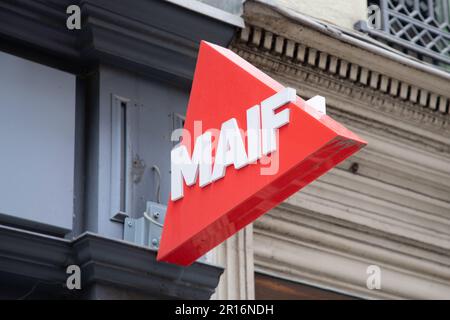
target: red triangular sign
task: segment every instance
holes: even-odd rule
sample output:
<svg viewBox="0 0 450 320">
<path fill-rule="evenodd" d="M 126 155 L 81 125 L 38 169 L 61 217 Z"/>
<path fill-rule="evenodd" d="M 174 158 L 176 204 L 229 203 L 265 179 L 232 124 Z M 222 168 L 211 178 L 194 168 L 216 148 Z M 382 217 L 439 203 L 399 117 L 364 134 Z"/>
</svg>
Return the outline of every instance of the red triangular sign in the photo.
<svg viewBox="0 0 450 320">
<path fill-rule="evenodd" d="M 248 157 L 266 152 L 272 147 L 271 152 L 246 165 L 235 167 L 234 163 L 226 167 L 223 177 L 216 179 L 220 168 L 215 168 L 216 157 L 211 169 L 216 178 L 200 187 L 200 179 L 209 180 L 201 176 L 204 172 L 197 173 L 195 183 L 190 186 L 183 182 L 181 187 L 183 195 L 176 200 L 169 200 L 158 256 L 158 260 L 183 265 L 188 265 L 300 189 L 364 146 L 366 142 L 344 127 L 297 96 L 292 96 L 293 89 L 287 89 L 228 49 L 202 41 L 200 48 L 186 118 L 182 143 L 192 157 L 195 139 L 205 132 L 214 129 L 219 133 L 223 123 L 235 118 L 238 127 L 245 131 L 248 126 L 249 109 L 253 107 L 253 124 L 260 124 L 261 134 L 252 140 L 243 134 L 242 140 Z M 277 139 L 275 147 L 266 128 L 276 127 L 277 123 L 279 127 L 276 131 Z M 273 106 L 281 96 L 290 101 L 275 110 Z M 216 137 L 213 141 L 213 157 L 220 143 Z M 202 131 L 194 130 L 194 121 L 201 121 Z M 172 199 L 174 193 L 172 185 Z"/>
</svg>

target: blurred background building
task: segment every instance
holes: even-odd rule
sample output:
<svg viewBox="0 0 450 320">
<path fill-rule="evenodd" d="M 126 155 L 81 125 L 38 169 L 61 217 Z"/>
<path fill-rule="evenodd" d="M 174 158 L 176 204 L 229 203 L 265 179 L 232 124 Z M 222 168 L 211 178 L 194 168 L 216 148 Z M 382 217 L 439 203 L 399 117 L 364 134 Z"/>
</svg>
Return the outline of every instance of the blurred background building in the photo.
<svg viewBox="0 0 450 320">
<path fill-rule="evenodd" d="M 132 299 L 137 298 L 240 299 L 434 299 L 450 299 L 450 25 L 449 0 L 273 0 L 224 1 L 214 0 L 129 0 L 52 0 L 20 1 L 0 0 L 0 191 L 0 298 Z M 367 147 L 281 204 L 188 268 L 155 262 L 158 238 L 169 191 L 171 131 L 182 127 L 200 39 L 206 40 L 229 48 L 283 84 L 294 88 L 304 100 L 319 94 L 327 99 L 327 113 L 369 142 Z M 66 289 L 67 267 L 74 264 L 81 267 L 82 290 Z M 69 30 L 66 26 L 68 5 L 81 7 L 81 30 Z M 381 288 L 367 286 L 371 276 L 379 276 Z M 145 210 L 160 222 L 153 224 L 142 217 Z"/>
</svg>

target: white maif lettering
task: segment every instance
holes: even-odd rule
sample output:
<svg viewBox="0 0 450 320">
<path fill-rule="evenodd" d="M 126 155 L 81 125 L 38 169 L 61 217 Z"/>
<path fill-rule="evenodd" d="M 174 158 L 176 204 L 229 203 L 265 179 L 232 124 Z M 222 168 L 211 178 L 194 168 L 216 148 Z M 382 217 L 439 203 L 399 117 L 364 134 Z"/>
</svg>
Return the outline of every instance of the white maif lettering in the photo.
<svg viewBox="0 0 450 320">
<path fill-rule="evenodd" d="M 232 164 L 236 170 L 240 169 L 251 163 L 261 159 L 262 155 L 266 155 L 277 150 L 277 142 L 276 135 L 279 128 L 289 123 L 290 112 L 289 108 L 275 114 L 276 109 L 296 100 L 296 90 L 287 88 L 261 102 L 261 106 L 256 105 L 246 110 L 247 122 L 247 152 L 245 146 L 245 135 L 241 131 L 235 118 L 231 118 L 223 123 L 221 127 L 213 166 L 212 159 L 212 135 L 208 131 L 197 137 L 191 157 L 185 145 L 181 144 L 175 147 L 171 153 L 171 200 L 176 201 L 184 196 L 183 179 L 187 186 L 191 186 L 195 184 L 199 175 L 199 186 L 203 187 L 224 177 L 227 167 Z"/>
</svg>

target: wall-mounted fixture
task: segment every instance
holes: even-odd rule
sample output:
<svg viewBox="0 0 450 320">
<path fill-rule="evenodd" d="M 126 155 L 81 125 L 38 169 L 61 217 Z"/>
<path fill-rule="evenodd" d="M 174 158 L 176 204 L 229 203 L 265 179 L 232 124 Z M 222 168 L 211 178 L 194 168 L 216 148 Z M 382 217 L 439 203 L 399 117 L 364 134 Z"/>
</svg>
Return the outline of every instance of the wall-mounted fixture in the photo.
<svg viewBox="0 0 450 320">
<path fill-rule="evenodd" d="M 159 244 L 160 240 L 167 207 L 161 204 L 149 201 L 148 200 L 146 210 L 141 218 L 131 218 L 129 217 L 125 218 L 124 229 L 124 240 L 143 246 L 149 247 L 155 250 L 159 249 Z"/>
</svg>

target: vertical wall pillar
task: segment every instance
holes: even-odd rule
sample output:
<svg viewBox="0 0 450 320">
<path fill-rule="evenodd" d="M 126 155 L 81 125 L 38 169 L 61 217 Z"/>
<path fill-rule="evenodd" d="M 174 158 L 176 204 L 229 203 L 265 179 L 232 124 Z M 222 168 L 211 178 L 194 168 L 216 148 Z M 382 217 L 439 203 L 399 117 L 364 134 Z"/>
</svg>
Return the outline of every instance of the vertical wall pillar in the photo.
<svg viewBox="0 0 450 320">
<path fill-rule="evenodd" d="M 253 225 L 251 224 L 237 233 L 214 250 L 212 257 L 213 262 L 225 268 L 225 271 L 222 275 L 218 286 L 215 293 L 211 299 L 219 299 L 254 300 L 254 271 L 253 248 Z"/>
</svg>

